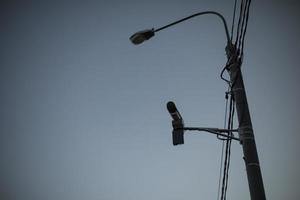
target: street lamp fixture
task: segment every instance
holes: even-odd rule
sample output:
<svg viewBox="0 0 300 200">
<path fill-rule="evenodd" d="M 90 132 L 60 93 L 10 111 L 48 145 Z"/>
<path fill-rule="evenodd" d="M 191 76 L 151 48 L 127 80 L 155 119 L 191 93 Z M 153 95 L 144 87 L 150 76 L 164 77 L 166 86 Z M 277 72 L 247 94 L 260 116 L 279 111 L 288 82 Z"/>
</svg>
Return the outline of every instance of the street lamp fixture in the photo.
<svg viewBox="0 0 300 200">
<path fill-rule="evenodd" d="M 155 35 L 155 33 L 154 29 L 146 29 L 148 30 L 143 30 L 138 32 L 134 34 L 130 37 L 131 42 L 136 45 L 143 43 L 144 41 L 149 39 Z"/>
<path fill-rule="evenodd" d="M 225 19 L 220 13 L 213 11 L 203 11 L 205 12 L 200 12 L 189 16 L 174 22 L 164 26 L 157 29 L 151 28 L 153 29 L 148 29 L 136 32 L 130 38 L 131 42 L 136 45 L 140 44 L 154 36 L 156 32 L 158 32 L 169 27 L 177 24 L 200 15 L 205 15 L 209 14 L 217 16 L 221 19 L 224 25 L 227 42 L 230 42 L 230 38 L 227 24 Z"/>
</svg>

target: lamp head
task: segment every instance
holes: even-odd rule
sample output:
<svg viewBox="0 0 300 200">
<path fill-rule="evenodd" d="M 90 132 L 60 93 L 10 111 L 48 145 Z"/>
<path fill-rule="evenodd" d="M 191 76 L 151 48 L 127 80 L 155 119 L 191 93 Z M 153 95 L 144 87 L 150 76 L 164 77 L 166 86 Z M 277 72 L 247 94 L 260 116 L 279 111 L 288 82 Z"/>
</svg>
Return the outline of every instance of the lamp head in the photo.
<svg viewBox="0 0 300 200">
<path fill-rule="evenodd" d="M 170 114 L 173 119 L 173 120 L 178 121 L 183 121 L 183 120 L 179 112 L 176 107 L 174 102 L 170 101 L 167 103 L 167 110 L 168 110 Z"/>
<path fill-rule="evenodd" d="M 170 101 L 167 104 L 167 110 L 168 110 L 170 114 L 173 119 L 172 121 L 173 131 L 172 130 L 173 145 L 185 144 L 184 143 L 184 125 L 183 120 L 179 112 L 176 107 L 174 102 Z"/>
<path fill-rule="evenodd" d="M 170 101 L 167 103 L 167 111 L 168 109 L 169 113 L 173 113 L 177 112 L 177 109 L 174 102 Z"/>
<path fill-rule="evenodd" d="M 154 36 L 155 34 L 155 33 L 154 29 L 146 29 L 148 30 L 144 30 L 137 32 L 130 37 L 131 42 L 136 45 L 140 44 L 146 40 L 147 40 Z"/>
</svg>

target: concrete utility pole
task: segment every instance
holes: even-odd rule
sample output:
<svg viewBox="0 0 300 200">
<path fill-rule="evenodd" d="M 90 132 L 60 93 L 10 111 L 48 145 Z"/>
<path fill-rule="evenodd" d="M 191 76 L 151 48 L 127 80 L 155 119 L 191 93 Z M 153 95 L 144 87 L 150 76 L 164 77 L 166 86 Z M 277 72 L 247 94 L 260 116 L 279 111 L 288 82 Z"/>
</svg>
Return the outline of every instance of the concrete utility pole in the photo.
<svg viewBox="0 0 300 200">
<path fill-rule="evenodd" d="M 244 157 L 246 168 L 250 192 L 251 200 L 266 200 L 263 182 L 258 157 L 251 121 L 247 100 L 243 81 L 242 74 L 240 69 L 241 65 L 241 61 L 238 57 L 237 51 L 231 41 L 229 35 L 227 24 L 224 18 L 220 13 L 213 11 L 205 11 L 187 17 L 157 29 L 147 29 L 136 33 L 131 36 L 130 39 L 136 45 L 140 44 L 154 36 L 156 32 L 160 31 L 174 25 L 194 17 L 202 15 L 210 14 L 218 16 L 223 22 L 227 39 L 227 44 L 226 51 L 229 62 L 227 69 L 230 77 L 233 95 L 238 116 L 239 128 L 238 127 L 239 138 L 236 138 L 229 134 L 228 135 L 222 134 L 222 132 L 231 133 L 237 130 L 233 130 L 212 128 L 199 128 L 184 127 L 182 118 L 173 102 L 168 103 L 167 107 L 173 119 L 173 144 L 175 145 L 184 143 L 183 136 L 183 131 L 188 130 L 193 130 L 204 131 L 219 135 L 228 138 L 240 141 L 243 148 Z"/>
<path fill-rule="evenodd" d="M 251 119 L 248 106 L 247 100 L 241 69 L 241 63 L 239 60 L 235 60 L 228 68 L 227 70 L 229 74 L 232 85 L 232 90 L 235 101 L 235 104 L 238 117 L 239 126 L 238 130 L 240 142 L 243 148 L 244 158 L 247 173 L 249 188 L 250 190 L 251 200 L 266 200 L 262 176 L 258 157 Z M 235 48 L 230 44 L 226 50 L 228 58 L 234 56 Z"/>
</svg>

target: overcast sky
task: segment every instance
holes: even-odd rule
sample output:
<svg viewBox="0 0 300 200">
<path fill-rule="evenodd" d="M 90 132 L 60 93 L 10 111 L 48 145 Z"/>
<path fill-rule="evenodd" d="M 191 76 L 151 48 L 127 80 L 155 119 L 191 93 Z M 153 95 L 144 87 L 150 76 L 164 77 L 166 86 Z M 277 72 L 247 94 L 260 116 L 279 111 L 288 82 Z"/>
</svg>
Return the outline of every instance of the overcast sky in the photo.
<svg viewBox="0 0 300 200">
<path fill-rule="evenodd" d="M 0 6 L 0 160 L 0 199 L 9 200 L 180 200 L 217 199 L 218 184 L 222 143 L 213 135 L 206 133 L 185 135 L 185 144 L 173 147 L 171 137 L 171 119 L 164 105 L 170 100 L 175 101 L 187 125 L 223 128 L 224 120 L 226 84 L 218 76 L 226 61 L 224 49 L 226 44 L 225 32 L 220 20 L 214 16 L 202 16 L 160 32 L 154 38 L 140 46 L 131 45 L 128 38 L 134 32 L 142 29 L 158 27 L 200 11 L 215 10 L 223 14 L 231 26 L 234 1 L 211 0 L 109 1 L 1 1 Z M 300 199 L 299 118 L 300 109 L 299 78 L 300 26 L 300 2 L 290 0 L 264 1 L 252 1 L 248 30 L 246 35 L 244 64 L 242 68 L 267 198 L 273 200 Z M 227 199 L 238 200 L 250 198 L 241 145 L 233 141 Z"/>
</svg>

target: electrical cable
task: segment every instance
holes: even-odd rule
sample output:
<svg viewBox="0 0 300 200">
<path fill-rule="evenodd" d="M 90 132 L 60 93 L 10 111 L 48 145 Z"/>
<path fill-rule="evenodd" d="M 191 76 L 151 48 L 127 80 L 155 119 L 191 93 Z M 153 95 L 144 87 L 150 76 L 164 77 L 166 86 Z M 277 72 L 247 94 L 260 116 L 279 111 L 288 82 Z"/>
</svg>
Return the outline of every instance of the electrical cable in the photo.
<svg viewBox="0 0 300 200">
<path fill-rule="evenodd" d="M 226 64 L 223 68 L 220 74 L 220 78 L 225 81 L 229 86 L 230 84 L 230 80 L 227 79 L 223 77 L 223 75 L 226 69 L 228 69 L 228 66 L 230 65 Z M 229 63 L 229 60 L 226 62 Z"/>
<path fill-rule="evenodd" d="M 226 195 L 228 179 L 229 162 L 230 153 L 231 145 L 231 139 L 227 139 L 229 140 L 226 140 L 225 153 L 225 157 L 223 167 L 223 174 L 222 187 L 221 200 L 226 200 Z M 233 104 L 233 97 L 231 94 L 230 98 L 229 113 L 228 124 L 228 128 L 230 128 L 231 127 L 232 119 Z M 227 134 L 231 134 L 230 132 Z"/>
<path fill-rule="evenodd" d="M 250 8 L 251 0 L 248 1 L 248 2 L 246 14 L 246 19 L 245 26 L 243 34 L 242 44 L 241 51 L 241 57 L 243 57 L 244 42 L 247 29 L 249 16 L 249 12 Z"/>
<path fill-rule="evenodd" d="M 228 184 L 229 167 L 230 165 L 231 149 L 231 144 L 232 140 L 229 140 L 228 143 L 229 143 L 228 146 L 228 155 L 227 164 L 226 179 L 226 183 L 224 191 L 224 200 L 226 199 Z M 232 129 L 233 127 L 233 119 L 235 110 L 234 109 L 234 100 L 233 96 L 230 97 L 232 97 L 231 101 L 233 106 L 232 105 L 231 116 L 231 121 L 232 122 L 228 123 L 228 128 Z M 232 135 L 231 131 L 229 134 Z"/>
<path fill-rule="evenodd" d="M 220 197 L 221 183 L 222 174 L 223 162 L 225 142 L 225 140 L 227 140 L 227 137 L 226 139 L 222 138 L 217 135 L 217 138 L 220 140 L 222 140 L 222 149 L 220 163 L 221 163 L 220 166 L 219 173 L 218 188 L 218 192 L 217 199 L 221 198 Z M 225 99 L 226 99 L 225 104 L 225 108 L 224 125 L 224 129 L 226 129 L 227 120 L 228 104 L 228 96 L 230 88 L 230 85 L 228 85 L 228 88 L 226 93 L 225 94 Z"/>
<path fill-rule="evenodd" d="M 234 7 L 234 9 L 232 21 L 231 34 L 231 38 L 230 39 L 231 43 L 232 43 L 234 28 L 235 19 L 236 13 L 236 8 L 237 0 L 235 0 Z"/>
<path fill-rule="evenodd" d="M 245 19 L 246 13 L 246 9 L 248 2 L 249 1 L 246 1 L 243 6 L 242 9 L 242 19 L 241 28 L 240 32 L 241 30 L 239 37 L 238 45 L 238 49 L 239 51 L 241 47 L 241 43 L 244 30 Z"/>
<path fill-rule="evenodd" d="M 221 182 L 222 172 L 223 164 L 224 150 L 224 140 L 223 138 L 222 145 L 222 150 L 220 162 L 221 163 L 219 171 L 219 175 L 218 186 L 218 193 L 217 200 L 219 200 L 220 196 L 220 194 L 221 186 L 220 188 Z"/>
<path fill-rule="evenodd" d="M 226 129 L 227 119 L 228 101 L 228 96 L 230 88 L 230 85 L 228 85 L 228 89 L 226 93 L 225 94 L 225 99 L 226 99 L 225 104 L 225 108 L 224 123 L 224 129 Z M 227 138 L 223 138 L 218 135 L 217 134 L 217 139 L 222 140 L 222 141 L 227 140 Z"/>
<path fill-rule="evenodd" d="M 235 43 L 236 44 L 234 44 L 236 48 L 237 46 L 237 44 L 240 32 L 241 26 L 241 21 L 243 8 L 244 0 L 241 1 L 240 10 L 239 17 L 237 31 Z"/>
</svg>

